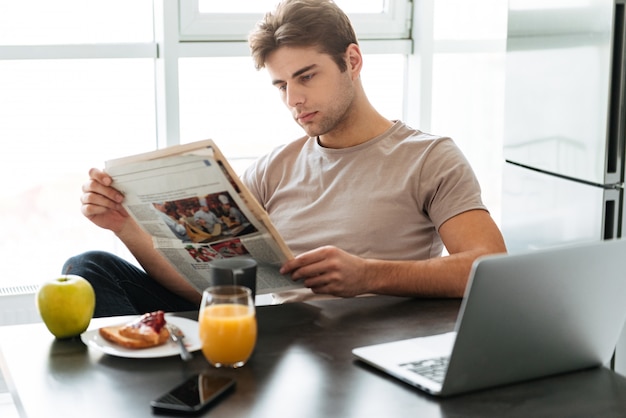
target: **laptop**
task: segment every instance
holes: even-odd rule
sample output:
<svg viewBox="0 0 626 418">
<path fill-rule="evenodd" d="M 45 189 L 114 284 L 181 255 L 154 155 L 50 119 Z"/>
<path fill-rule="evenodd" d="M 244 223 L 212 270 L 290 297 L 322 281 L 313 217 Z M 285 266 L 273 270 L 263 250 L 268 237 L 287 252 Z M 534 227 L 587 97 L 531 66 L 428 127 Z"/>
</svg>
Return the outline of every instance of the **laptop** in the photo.
<svg viewBox="0 0 626 418">
<path fill-rule="evenodd" d="M 352 352 L 356 358 L 432 395 L 449 396 L 604 365 L 610 360 L 626 320 L 626 239 L 563 246 L 512 255 L 494 255 L 480 258 L 474 263 L 456 324 L 454 332 L 356 348 Z"/>
</svg>

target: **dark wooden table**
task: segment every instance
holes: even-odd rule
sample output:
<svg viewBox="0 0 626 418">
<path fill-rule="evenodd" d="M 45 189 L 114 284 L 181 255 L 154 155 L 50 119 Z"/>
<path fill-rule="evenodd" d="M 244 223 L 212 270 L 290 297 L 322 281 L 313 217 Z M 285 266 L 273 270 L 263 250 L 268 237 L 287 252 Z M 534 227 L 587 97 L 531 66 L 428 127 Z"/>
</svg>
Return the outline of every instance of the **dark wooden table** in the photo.
<svg viewBox="0 0 626 418">
<path fill-rule="evenodd" d="M 452 330 L 460 304 L 459 300 L 427 300 L 386 297 L 361 298 L 258 307 L 259 336 L 255 352 L 247 365 L 238 370 L 213 370 L 197 351 L 192 362 L 185 363 L 178 357 L 154 359 L 132 359 L 113 357 L 88 348 L 78 339 L 56 341 L 41 324 L 0 327 L 0 364 L 19 412 L 24 417 L 140 417 L 152 415 L 149 402 L 195 372 L 208 370 L 216 374 L 232 376 L 237 380 L 236 390 L 204 415 L 211 417 L 293 417 L 297 418 L 320 417 L 356 418 L 367 417 L 622 417 L 626 416 L 626 379 L 605 368 L 575 373 L 444 399 L 434 398 L 354 360 L 350 349 L 357 346 L 448 331 Z M 196 313 L 190 312 L 183 315 L 194 319 Z"/>
</svg>

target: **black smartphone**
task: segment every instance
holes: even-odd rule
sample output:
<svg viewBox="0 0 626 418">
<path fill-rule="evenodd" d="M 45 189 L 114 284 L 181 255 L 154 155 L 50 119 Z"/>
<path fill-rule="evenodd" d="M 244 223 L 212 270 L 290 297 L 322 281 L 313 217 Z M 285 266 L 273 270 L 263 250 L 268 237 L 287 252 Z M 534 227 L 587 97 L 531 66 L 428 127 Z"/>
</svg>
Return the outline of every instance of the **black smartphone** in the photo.
<svg viewBox="0 0 626 418">
<path fill-rule="evenodd" d="M 216 376 L 204 373 L 200 373 L 192 376 L 188 379 L 165 394 L 150 402 L 154 413 L 166 413 L 193 414 L 201 411 L 233 389 L 235 385 L 235 381 L 231 378 L 220 376 Z"/>
</svg>

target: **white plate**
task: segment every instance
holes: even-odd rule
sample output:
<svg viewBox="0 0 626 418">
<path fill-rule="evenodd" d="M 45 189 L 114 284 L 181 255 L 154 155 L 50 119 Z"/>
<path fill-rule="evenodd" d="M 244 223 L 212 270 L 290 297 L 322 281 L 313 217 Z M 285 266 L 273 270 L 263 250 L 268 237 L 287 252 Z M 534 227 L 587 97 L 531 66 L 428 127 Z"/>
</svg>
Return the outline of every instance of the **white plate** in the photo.
<svg viewBox="0 0 626 418">
<path fill-rule="evenodd" d="M 170 340 L 164 344 L 156 347 L 140 349 L 129 349 L 110 342 L 101 337 L 97 328 L 85 332 L 81 335 L 81 339 L 87 346 L 113 356 L 132 358 L 155 358 L 172 356 L 180 354 L 179 348 L 177 344 Z M 198 322 L 190 319 L 166 315 L 166 321 L 178 326 L 182 330 L 185 335 L 185 344 L 189 352 L 200 350 L 201 346 L 198 334 Z M 127 319 L 121 323 L 129 322 Z M 131 321 L 135 317 L 130 317 Z"/>
</svg>

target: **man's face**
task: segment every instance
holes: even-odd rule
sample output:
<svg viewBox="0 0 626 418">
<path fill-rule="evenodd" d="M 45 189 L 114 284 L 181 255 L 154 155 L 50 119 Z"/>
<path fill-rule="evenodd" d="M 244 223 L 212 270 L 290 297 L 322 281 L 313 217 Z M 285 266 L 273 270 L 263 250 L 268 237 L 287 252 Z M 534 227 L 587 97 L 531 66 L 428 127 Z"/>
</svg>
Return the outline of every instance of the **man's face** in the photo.
<svg viewBox="0 0 626 418">
<path fill-rule="evenodd" d="M 341 72 L 337 65 L 328 54 L 319 53 L 314 47 L 281 47 L 268 56 L 265 62 L 265 66 L 271 78 L 273 85 L 277 87 L 280 92 L 281 98 L 290 111 L 295 121 L 312 137 L 325 134 L 338 127 L 345 122 L 355 96 L 353 83 L 349 71 Z"/>
</svg>

